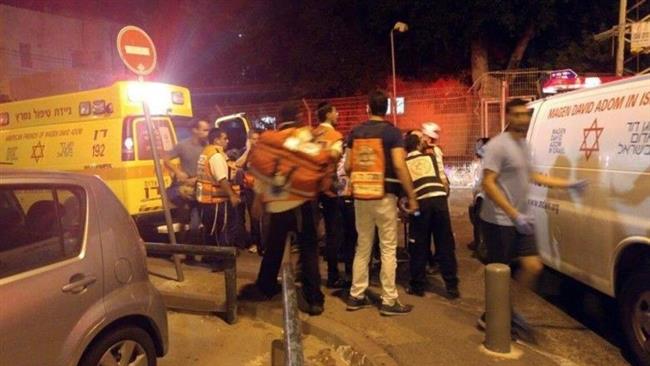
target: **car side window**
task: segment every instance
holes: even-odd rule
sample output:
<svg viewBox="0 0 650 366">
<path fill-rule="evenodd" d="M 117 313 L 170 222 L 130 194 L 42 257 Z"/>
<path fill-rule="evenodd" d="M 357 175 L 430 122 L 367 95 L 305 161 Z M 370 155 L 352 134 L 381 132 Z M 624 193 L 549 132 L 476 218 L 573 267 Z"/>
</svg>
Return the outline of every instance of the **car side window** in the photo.
<svg viewBox="0 0 650 366">
<path fill-rule="evenodd" d="M 42 267 L 79 255 L 83 244 L 86 210 L 86 197 L 83 189 L 75 186 L 37 186 L 22 185 L 18 186 L 0 186 L 0 198 L 3 202 L 0 206 L 0 278 Z"/>
</svg>

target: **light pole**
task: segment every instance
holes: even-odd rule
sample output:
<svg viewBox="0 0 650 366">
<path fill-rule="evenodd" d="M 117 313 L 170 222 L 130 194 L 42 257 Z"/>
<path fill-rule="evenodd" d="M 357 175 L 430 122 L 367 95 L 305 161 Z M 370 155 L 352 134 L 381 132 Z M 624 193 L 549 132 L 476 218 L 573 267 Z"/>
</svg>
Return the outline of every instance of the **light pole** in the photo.
<svg viewBox="0 0 650 366">
<path fill-rule="evenodd" d="M 627 4 L 627 0 L 620 0 L 619 7 L 619 17 L 617 41 L 616 63 L 615 68 L 616 76 L 623 76 L 624 71 L 625 59 L 625 40 L 626 26 Z"/>
<path fill-rule="evenodd" d="M 395 53 L 394 44 L 394 31 L 396 30 L 401 33 L 408 31 L 408 25 L 405 23 L 397 21 L 391 30 L 390 35 L 391 50 L 392 72 L 393 95 L 392 96 L 391 108 L 393 116 L 393 121 L 396 126 L 397 124 L 397 111 L 396 78 Z"/>
</svg>

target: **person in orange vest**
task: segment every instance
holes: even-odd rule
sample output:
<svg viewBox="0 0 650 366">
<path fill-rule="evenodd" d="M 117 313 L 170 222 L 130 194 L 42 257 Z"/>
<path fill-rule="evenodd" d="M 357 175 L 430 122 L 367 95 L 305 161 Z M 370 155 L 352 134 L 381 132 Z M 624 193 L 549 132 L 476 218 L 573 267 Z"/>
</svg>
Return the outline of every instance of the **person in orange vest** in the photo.
<svg viewBox="0 0 650 366">
<path fill-rule="evenodd" d="M 219 128 L 212 128 L 207 136 L 209 145 L 205 147 L 198 160 L 197 167 L 196 197 L 200 207 L 202 222 L 204 227 L 206 244 L 225 246 L 233 246 L 237 243 L 232 242 L 236 236 L 232 231 L 233 225 L 229 225 L 229 220 L 234 220 L 236 216 L 233 208 L 240 203 L 239 187 L 231 184 L 234 174 L 233 164 L 228 165 L 228 159 L 224 151 L 229 141 L 227 134 Z"/>
<path fill-rule="evenodd" d="M 395 281 L 397 264 L 396 260 L 397 238 L 397 196 L 404 190 L 408 200 L 407 212 L 414 213 L 418 211 L 418 204 L 411 179 L 405 161 L 406 155 L 401 131 L 385 119 L 388 106 L 388 98 L 383 91 L 376 90 L 369 93 L 367 110 L 369 115 L 369 120 L 360 124 L 352 130 L 347 140 L 345 167 L 349 171 L 352 184 L 352 193 L 355 200 L 355 213 L 358 241 L 353 266 L 353 280 L 349 296 L 346 302 L 348 311 L 355 311 L 372 305 L 365 292 L 369 284 L 369 264 L 376 225 L 380 239 L 381 259 L 381 270 L 380 277 L 383 291 L 380 313 L 389 316 L 409 313 L 412 309 L 412 305 L 403 305 L 399 300 Z"/>
<path fill-rule="evenodd" d="M 350 286 L 351 282 L 341 278 L 338 268 L 338 255 L 342 240 L 341 230 L 342 224 L 342 218 L 340 210 L 338 206 L 338 199 L 336 190 L 334 185 L 319 195 L 319 202 L 321 206 L 321 212 L 325 223 L 326 241 L 326 259 L 328 272 L 326 286 L 329 288 L 345 288 Z M 338 163 L 343 152 L 343 135 L 335 129 L 337 123 L 338 113 L 335 107 L 327 101 L 319 103 L 316 111 L 317 117 L 320 124 L 314 129 L 313 134 L 316 141 L 331 152 L 332 160 L 334 164 Z M 336 182 L 336 177 L 333 177 L 333 182 Z M 331 172 L 335 175 L 335 171 Z"/>
<path fill-rule="evenodd" d="M 300 256 L 301 278 L 302 282 L 301 293 L 304 300 L 298 302 L 299 310 L 314 316 L 319 315 L 323 312 L 324 296 L 320 288 L 321 282 L 318 259 L 318 248 L 314 216 L 315 200 L 302 197 L 257 178 L 255 184 L 256 195 L 253 210 L 255 217 L 260 218 L 265 211 L 269 216 L 268 231 L 265 235 L 265 249 L 256 284 L 243 287 L 240 295 L 242 299 L 261 301 L 270 299 L 282 290 L 277 280 L 280 269 L 288 235 L 292 231 L 297 233 Z M 301 134 L 312 136 L 309 128 L 304 126 L 299 105 L 292 103 L 287 103 L 280 108 L 278 130 L 294 128 L 300 129 Z"/>
</svg>

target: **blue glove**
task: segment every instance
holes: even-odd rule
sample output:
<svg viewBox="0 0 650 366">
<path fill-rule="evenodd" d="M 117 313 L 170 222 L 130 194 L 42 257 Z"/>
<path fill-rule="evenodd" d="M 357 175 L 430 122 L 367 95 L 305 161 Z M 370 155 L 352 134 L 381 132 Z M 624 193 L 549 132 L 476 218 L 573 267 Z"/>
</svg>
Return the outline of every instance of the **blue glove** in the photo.
<svg viewBox="0 0 650 366">
<path fill-rule="evenodd" d="M 519 213 L 513 222 L 514 222 L 517 231 L 522 234 L 527 235 L 532 235 L 534 232 L 534 217 L 530 215 Z"/>
<path fill-rule="evenodd" d="M 579 194 L 582 194 L 586 190 L 590 183 L 586 180 L 582 179 L 575 182 L 569 185 L 567 188 Z"/>
</svg>

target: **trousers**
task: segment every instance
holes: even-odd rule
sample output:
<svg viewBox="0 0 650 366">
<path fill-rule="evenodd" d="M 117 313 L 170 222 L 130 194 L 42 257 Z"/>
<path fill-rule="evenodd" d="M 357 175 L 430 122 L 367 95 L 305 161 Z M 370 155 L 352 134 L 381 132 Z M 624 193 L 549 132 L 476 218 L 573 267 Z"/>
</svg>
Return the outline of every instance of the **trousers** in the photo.
<svg viewBox="0 0 650 366">
<path fill-rule="evenodd" d="M 269 214 L 269 223 L 265 250 L 256 284 L 261 291 L 269 296 L 279 292 L 280 286 L 277 281 L 278 276 L 284 254 L 288 232 L 295 231 L 298 235 L 299 252 L 302 277 L 302 290 L 305 300 L 311 305 L 322 305 L 324 301 L 324 296 L 320 288 L 321 280 L 318 264 L 318 246 L 314 217 L 315 201 L 307 201 L 300 206 L 287 211 Z"/>
</svg>

